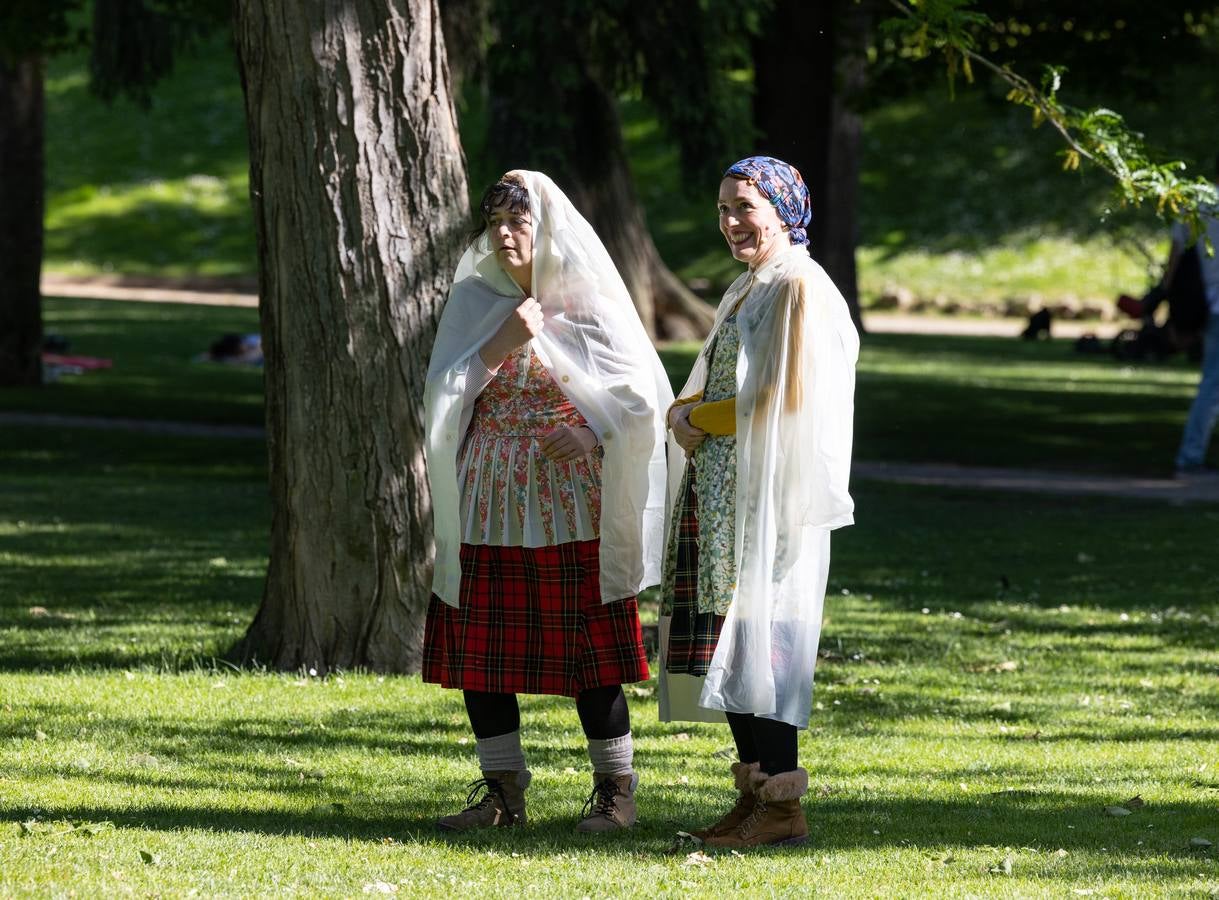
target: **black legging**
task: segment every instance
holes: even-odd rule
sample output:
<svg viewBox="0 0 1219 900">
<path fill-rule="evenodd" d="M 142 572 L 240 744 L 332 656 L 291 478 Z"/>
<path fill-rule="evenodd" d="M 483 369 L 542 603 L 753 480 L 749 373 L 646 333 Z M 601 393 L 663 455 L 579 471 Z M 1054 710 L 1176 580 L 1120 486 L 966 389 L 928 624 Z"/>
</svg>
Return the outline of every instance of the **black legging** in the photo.
<svg viewBox="0 0 1219 900">
<path fill-rule="evenodd" d="M 577 711 L 586 737 L 590 739 L 609 739 L 623 736 L 630 731 L 629 711 L 621 685 L 613 685 L 581 691 L 576 700 Z M 519 705 L 515 694 L 495 693 L 465 690 L 464 697 L 467 712 L 476 738 L 483 739 L 510 733 L 520 729 Z"/>
<path fill-rule="evenodd" d="M 747 714 L 728 712 L 727 717 L 737 749 L 740 761 L 746 763 L 760 763 L 761 770 L 770 776 L 795 770 L 797 766 L 797 743 L 798 731 L 796 727 L 787 723 Z"/>
</svg>

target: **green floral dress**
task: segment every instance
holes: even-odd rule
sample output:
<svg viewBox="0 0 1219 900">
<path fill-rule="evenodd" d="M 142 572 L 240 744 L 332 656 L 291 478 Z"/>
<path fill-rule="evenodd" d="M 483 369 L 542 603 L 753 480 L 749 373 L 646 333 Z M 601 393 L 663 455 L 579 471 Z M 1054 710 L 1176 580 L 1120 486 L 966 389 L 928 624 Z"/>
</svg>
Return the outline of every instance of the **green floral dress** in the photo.
<svg viewBox="0 0 1219 900">
<path fill-rule="evenodd" d="M 663 567 L 661 613 L 672 617 L 665 666 L 669 672 L 697 675 L 705 675 L 726 613 L 730 605 L 735 587 L 736 435 L 708 435 L 692 455 L 681 486 L 677 526 L 671 529 Z M 736 313 L 722 322 L 709 353 L 708 375 L 703 395 L 703 403 L 735 398 L 739 340 Z"/>
</svg>

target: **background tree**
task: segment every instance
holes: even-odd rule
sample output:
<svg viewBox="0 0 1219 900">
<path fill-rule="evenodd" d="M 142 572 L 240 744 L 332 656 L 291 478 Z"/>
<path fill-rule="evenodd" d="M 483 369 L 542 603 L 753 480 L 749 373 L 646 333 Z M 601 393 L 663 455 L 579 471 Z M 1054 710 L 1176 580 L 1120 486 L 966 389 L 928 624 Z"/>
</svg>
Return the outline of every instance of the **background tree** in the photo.
<svg viewBox="0 0 1219 900">
<path fill-rule="evenodd" d="M 88 46 L 91 51 L 91 88 L 106 101 L 124 94 L 147 106 L 151 87 L 172 69 L 174 54 L 196 36 L 226 19 L 227 3 L 220 0 L 52 0 L 9 0 L 0 7 L 0 387 L 41 384 L 41 352 L 42 334 L 40 280 L 43 245 L 44 187 L 44 137 L 43 90 L 45 59 L 51 55 Z"/>
<path fill-rule="evenodd" d="M 424 474 L 421 399 L 435 322 L 460 250 L 458 236 L 468 225 L 467 184 L 436 0 L 350 0 L 341 4 L 297 4 L 285 0 L 237 0 L 236 29 L 250 140 L 250 190 L 257 231 L 272 509 L 270 562 L 261 608 L 234 656 L 283 668 L 367 667 L 382 671 L 417 671 L 423 617 L 429 596 L 430 502 Z"/>
<path fill-rule="evenodd" d="M 706 333 L 713 311 L 686 288 L 662 260 L 651 237 L 626 158 L 617 99 L 625 91 L 639 91 L 677 143 L 688 185 L 716 183 L 728 149 L 742 141 L 748 123 L 737 114 L 726 77 L 729 67 L 740 62 L 746 36 L 740 5 L 720 2 L 627 0 L 559 0 L 547 5 L 546 15 L 522 15 L 518 6 L 499 0 L 492 7 L 493 40 L 487 62 L 491 112 L 487 147 L 503 165 L 544 169 L 553 175 L 595 227 L 617 265 L 648 329 L 658 338 L 691 338 Z"/>
</svg>

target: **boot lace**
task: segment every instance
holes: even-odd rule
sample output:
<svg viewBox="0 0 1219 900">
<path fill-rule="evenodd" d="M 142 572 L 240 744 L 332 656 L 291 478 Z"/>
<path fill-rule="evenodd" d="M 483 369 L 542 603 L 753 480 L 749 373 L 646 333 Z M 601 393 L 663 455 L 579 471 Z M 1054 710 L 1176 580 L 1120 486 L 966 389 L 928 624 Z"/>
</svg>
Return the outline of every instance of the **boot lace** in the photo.
<svg viewBox="0 0 1219 900">
<path fill-rule="evenodd" d="M 466 802 L 466 810 L 475 810 L 484 808 L 488 803 L 493 803 L 498 799 L 500 807 L 507 815 L 513 815 L 509 810 L 507 799 L 504 793 L 502 783 L 497 779 L 484 777 L 469 784 L 470 789 Z M 481 799 L 475 800 L 480 791 L 485 791 Z"/>
<path fill-rule="evenodd" d="M 767 811 L 765 802 L 759 799 L 755 803 L 753 810 L 738 827 L 738 833 L 743 838 L 747 838 L 752 832 L 754 828 L 765 816 Z"/>
<path fill-rule="evenodd" d="M 586 818 L 596 815 L 603 815 L 609 817 L 616 811 L 615 798 L 618 793 L 618 784 L 611 778 L 605 778 L 595 786 L 586 802 L 582 811 L 582 817 Z"/>
</svg>

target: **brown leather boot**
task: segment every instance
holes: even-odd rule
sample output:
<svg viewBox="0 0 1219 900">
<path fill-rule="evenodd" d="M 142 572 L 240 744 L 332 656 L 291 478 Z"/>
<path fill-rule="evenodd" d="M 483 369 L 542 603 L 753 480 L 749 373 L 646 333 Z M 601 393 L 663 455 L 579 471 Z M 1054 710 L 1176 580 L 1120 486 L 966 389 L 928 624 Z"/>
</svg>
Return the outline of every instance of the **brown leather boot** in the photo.
<svg viewBox="0 0 1219 900">
<path fill-rule="evenodd" d="M 689 832 L 691 835 L 705 841 L 710 837 L 731 832 L 740 826 L 753 810 L 756 802 L 751 777 L 759 771 L 759 763 L 739 763 L 732 763 L 731 769 L 737 789 L 739 793 L 734 806 L 716 822 L 706 828 Z"/>
<path fill-rule="evenodd" d="M 525 796 L 524 792 L 530 781 L 530 772 L 526 771 L 483 772 L 483 778 L 471 784 L 466 807 L 462 812 L 440 818 L 436 824 L 441 830 L 458 832 L 485 827 L 506 827 L 526 824 Z M 481 790 L 483 797 L 477 798 Z"/>
<path fill-rule="evenodd" d="M 582 820 L 577 824 L 577 831 L 584 833 L 597 833 L 613 831 L 633 826 L 638 818 L 634 794 L 639 777 L 633 772 L 615 776 L 594 772 L 594 788 L 584 807 Z"/>
<path fill-rule="evenodd" d="M 753 776 L 756 802 L 753 810 L 734 831 L 708 838 L 705 843 L 711 847 L 738 850 L 761 846 L 792 846 L 803 844 L 808 838 L 807 825 L 800 802 L 808 787 L 808 775 L 804 769 L 768 776 L 760 771 Z"/>
</svg>

